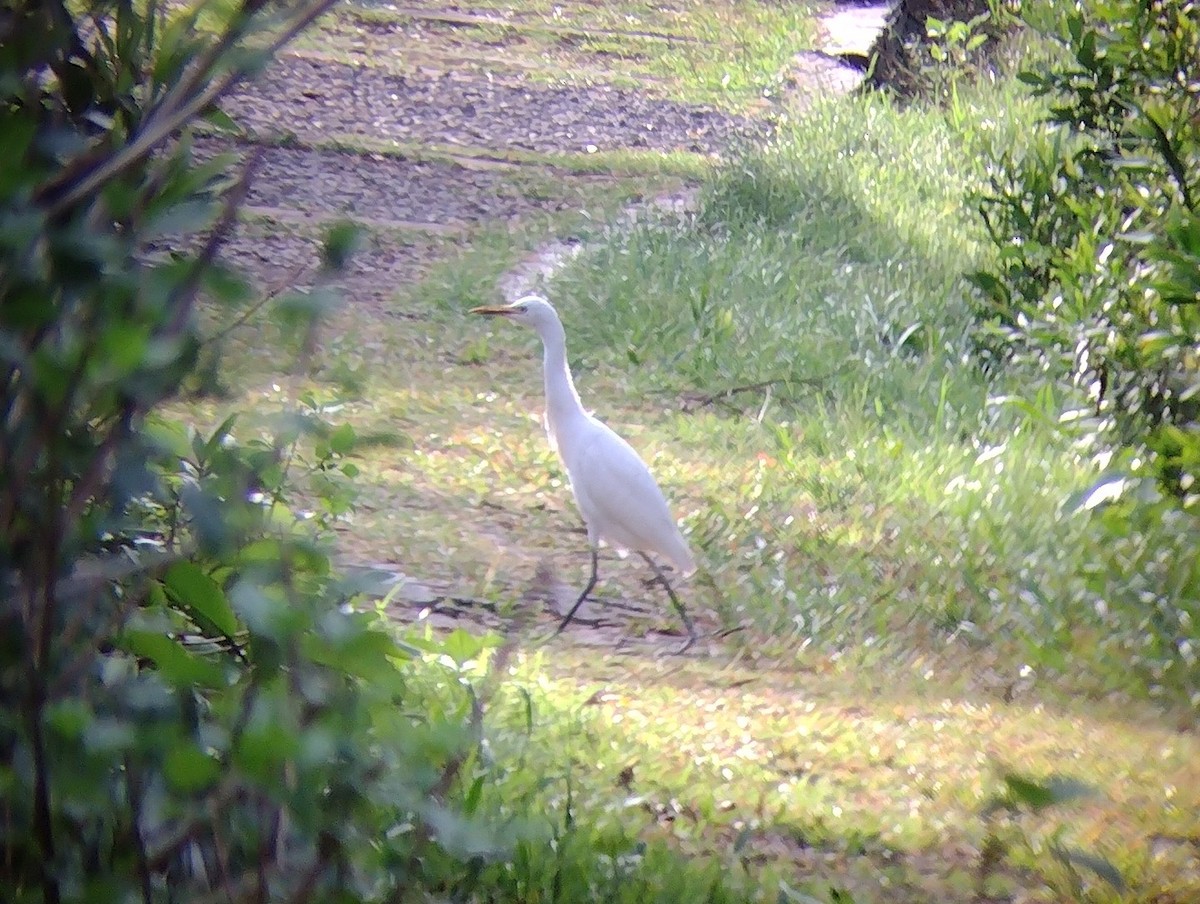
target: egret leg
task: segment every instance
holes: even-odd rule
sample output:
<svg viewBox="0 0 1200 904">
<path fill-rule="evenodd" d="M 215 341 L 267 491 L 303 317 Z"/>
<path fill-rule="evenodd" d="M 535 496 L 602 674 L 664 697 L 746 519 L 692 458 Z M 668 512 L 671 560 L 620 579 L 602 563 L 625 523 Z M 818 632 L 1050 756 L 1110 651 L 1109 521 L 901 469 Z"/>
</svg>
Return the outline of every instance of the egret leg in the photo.
<svg viewBox="0 0 1200 904">
<path fill-rule="evenodd" d="M 685 608 L 675 592 L 667 578 L 659 566 L 646 553 L 639 551 L 640 555 L 654 572 L 665 588 L 672 604 L 679 615 L 689 635 L 688 641 L 677 652 L 681 654 L 687 651 L 698 639 L 694 624 L 688 615 Z"/>
<path fill-rule="evenodd" d="M 593 545 L 592 550 L 592 565 L 590 579 L 581 594 L 561 622 L 555 632 L 556 635 L 562 632 L 572 620 L 577 611 L 594 588 L 598 580 L 598 549 Z"/>
</svg>

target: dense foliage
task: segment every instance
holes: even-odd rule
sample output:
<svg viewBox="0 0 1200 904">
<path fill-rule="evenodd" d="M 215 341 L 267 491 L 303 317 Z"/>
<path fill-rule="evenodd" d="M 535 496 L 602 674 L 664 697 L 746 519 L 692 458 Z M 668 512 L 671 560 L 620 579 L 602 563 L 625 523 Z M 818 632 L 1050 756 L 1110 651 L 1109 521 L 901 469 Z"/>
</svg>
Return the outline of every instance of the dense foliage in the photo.
<svg viewBox="0 0 1200 904">
<path fill-rule="evenodd" d="M 1037 23 L 1064 51 L 1022 77 L 1050 104 L 1050 127 L 1045 138 L 1007 152 L 992 162 L 989 188 L 979 205 L 990 236 L 999 252 L 996 266 L 973 277 L 979 289 L 980 349 L 992 366 L 1050 381 L 1074 409 L 1068 420 L 1112 463 L 1112 476 L 1079 501 L 1087 508 L 1103 508 L 1102 523 L 1113 539 L 1110 561 L 1088 569 L 1098 612 L 1121 608 L 1142 613 L 1137 628 L 1146 645 L 1134 657 L 1160 681 L 1192 694 L 1196 686 L 1196 621 L 1200 616 L 1200 575 L 1194 553 L 1200 534 L 1195 481 L 1200 474 L 1200 207 L 1200 8 L 1195 3 L 1099 0 L 1069 7 L 1039 6 Z"/>
<path fill-rule="evenodd" d="M 153 6 L 100 1 L 92 4 L 20 3 L 0 10 L 0 144 L 6 162 L 0 180 L 0 595 L 0 886 L 10 902 L 191 900 L 215 893 L 221 900 L 396 897 L 428 880 L 420 865 L 436 829 L 444 849 L 480 854 L 489 843 L 458 828 L 439 802 L 453 782 L 478 709 L 453 696 L 443 712 L 427 705 L 419 728 L 403 715 L 405 654 L 374 620 L 343 605 L 354 591 L 332 574 L 319 529 L 346 509 L 354 431 L 326 423 L 315 400 L 268 431 L 258 424 L 236 436 L 233 419 L 205 435 L 158 412 L 193 369 L 203 341 L 194 307 L 202 293 L 215 305 L 245 303 L 248 287 L 215 261 L 244 192 L 245 176 L 228 177 L 228 160 L 196 161 L 190 131 L 201 116 L 222 122 L 213 100 L 329 5 L 323 0 L 291 6 L 240 5 L 199 29 L 196 12 L 168 17 Z M 292 512 L 287 502 L 303 489 L 311 512 Z M 326 263 L 337 265 L 344 235 L 327 249 Z"/>
</svg>

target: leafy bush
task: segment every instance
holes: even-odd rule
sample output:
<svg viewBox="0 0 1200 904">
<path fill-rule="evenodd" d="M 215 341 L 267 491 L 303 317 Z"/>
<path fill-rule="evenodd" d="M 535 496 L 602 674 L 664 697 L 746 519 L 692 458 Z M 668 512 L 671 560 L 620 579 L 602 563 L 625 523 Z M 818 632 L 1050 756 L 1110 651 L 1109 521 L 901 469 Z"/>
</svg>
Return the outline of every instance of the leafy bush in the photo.
<svg viewBox="0 0 1200 904">
<path fill-rule="evenodd" d="M 1195 626 L 1200 610 L 1190 555 L 1173 556 L 1179 537 L 1196 535 L 1197 468 L 1200 463 L 1200 357 L 1200 209 L 1200 103 L 1195 66 L 1200 50 L 1200 11 L 1196 3 L 1108 1 L 1076 4 L 1049 21 L 1066 51 L 1059 59 L 1022 76 L 1050 105 L 1050 125 L 1043 138 L 995 157 L 980 208 L 998 255 L 996 266 L 973 277 L 979 292 L 979 350 L 994 367 L 1053 381 L 1075 405 L 1068 417 L 1112 462 L 1114 474 L 1083 499 L 1087 508 L 1103 508 L 1126 496 L 1117 508 L 1097 521 L 1113 542 L 1110 565 L 1090 571 L 1096 607 L 1160 690 L 1170 686 L 1188 697 L 1196 688 Z"/>
<path fill-rule="evenodd" d="M 246 175 L 230 179 L 223 159 L 200 165 L 191 156 L 191 130 L 221 93 L 330 5 L 326 0 L 283 6 L 250 3 L 226 10 L 216 32 L 196 27 L 203 8 L 166 17 L 155 7 L 102 1 L 69 8 L 56 2 L 9 5 L 0 15 L 0 136 L 6 163 L 0 178 L 0 471 L 0 814 L 0 886 L 13 902 L 223 899 L 401 898 L 427 879 L 420 862 L 435 833 L 448 858 L 492 850 L 441 804 L 474 737 L 477 705 L 395 720 L 408 677 L 395 666 L 409 656 L 373 618 L 345 606 L 355 589 L 333 574 L 320 536 L 351 502 L 353 430 L 325 423 L 316 400 L 269 432 L 257 424 L 239 440 L 232 419 L 206 435 L 157 413 L 192 371 L 202 340 L 194 307 L 202 293 L 219 305 L 245 301 L 246 285 L 215 262 L 245 189 Z M 286 507 L 303 492 L 311 514 Z"/>
</svg>

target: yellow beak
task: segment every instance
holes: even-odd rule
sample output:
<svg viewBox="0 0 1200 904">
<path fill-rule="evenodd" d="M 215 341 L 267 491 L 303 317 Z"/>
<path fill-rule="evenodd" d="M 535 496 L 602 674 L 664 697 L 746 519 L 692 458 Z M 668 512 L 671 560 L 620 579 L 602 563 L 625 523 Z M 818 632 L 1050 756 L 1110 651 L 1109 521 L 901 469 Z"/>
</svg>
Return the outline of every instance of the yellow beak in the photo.
<svg viewBox="0 0 1200 904">
<path fill-rule="evenodd" d="M 503 306 L 480 306 L 470 310 L 471 314 L 494 315 L 508 315 L 512 313 L 511 307 Z"/>
</svg>

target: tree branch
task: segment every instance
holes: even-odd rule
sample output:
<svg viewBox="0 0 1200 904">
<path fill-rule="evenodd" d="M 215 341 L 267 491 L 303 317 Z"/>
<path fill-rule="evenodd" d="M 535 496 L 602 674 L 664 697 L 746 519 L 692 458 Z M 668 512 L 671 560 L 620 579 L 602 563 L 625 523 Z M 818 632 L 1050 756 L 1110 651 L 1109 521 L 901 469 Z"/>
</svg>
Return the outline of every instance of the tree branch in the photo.
<svg viewBox="0 0 1200 904">
<path fill-rule="evenodd" d="M 685 410 L 691 410 L 698 407 L 705 407 L 724 402 L 740 394 L 758 392 L 776 386 L 805 386 L 818 387 L 847 370 L 847 367 L 842 367 L 823 375 L 804 378 L 783 377 L 764 380 L 752 383 L 725 388 L 712 393 L 684 393 Z"/>
<path fill-rule="evenodd" d="M 244 62 L 215 77 L 211 71 L 244 34 L 249 22 L 244 19 L 228 30 L 190 67 L 189 71 L 148 114 L 139 132 L 125 145 L 113 154 L 106 147 L 86 174 L 80 175 L 75 167 L 68 166 L 64 173 L 41 187 L 34 197 L 45 204 L 49 216 L 58 216 L 95 192 L 108 181 L 138 163 L 187 122 L 197 117 L 251 72 L 253 67 Z M 302 8 L 260 52 L 261 59 L 269 59 L 334 4 L 337 0 L 315 0 Z M 80 166 L 89 166 L 89 161 L 81 160 Z M 204 80 L 210 77 L 207 86 L 201 87 Z"/>
</svg>

